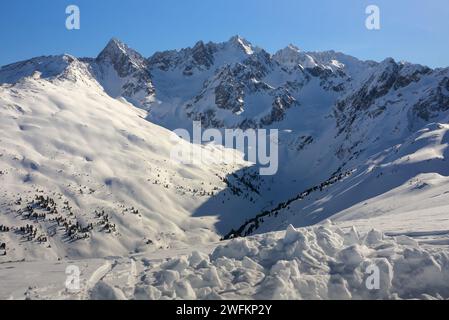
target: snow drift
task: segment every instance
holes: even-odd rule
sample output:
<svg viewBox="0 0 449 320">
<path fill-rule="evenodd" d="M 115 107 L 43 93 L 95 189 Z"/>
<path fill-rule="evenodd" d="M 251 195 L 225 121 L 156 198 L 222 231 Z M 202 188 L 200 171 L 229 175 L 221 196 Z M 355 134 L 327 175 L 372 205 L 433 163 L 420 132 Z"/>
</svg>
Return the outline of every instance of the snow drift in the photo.
<svg viewBox="0 0 449 320">
<path fill-rule="evenodd" d="M 26 280 L 18 279 L 13 269 L 0 266 L 0 276 L 6 288 L 0 291 L 0 297 L 39 299 L 228 299 L 449 299 L 449 251 L 446 247 L 428 246 L 406 236 L 388 236 L 374 229 L 366 233 L 358 232 L 355 227 L 342 229 L 328 222 L 323 225 L 298 229 L 289 226 L 286 232 L 276 232 L 244 238 L 239 238 L 211 247 L 197 246 L 180 252 L 167 250 L 165 256 L 158 254 L 136 255 L 126 258 L 109 258 L 105 260 L 90 260 L 68 261 L 56 263 L 32 263 L 34 276 Z M 77 266 L 82 269 L 80 289 L 74 292 L 63 287 L 66 265 Z M 46 271 L 49 267 L 55 270 L 51 278 Z M 19 269 L 24 267 L 20 264 L 12 264 Z"/>
</svg>

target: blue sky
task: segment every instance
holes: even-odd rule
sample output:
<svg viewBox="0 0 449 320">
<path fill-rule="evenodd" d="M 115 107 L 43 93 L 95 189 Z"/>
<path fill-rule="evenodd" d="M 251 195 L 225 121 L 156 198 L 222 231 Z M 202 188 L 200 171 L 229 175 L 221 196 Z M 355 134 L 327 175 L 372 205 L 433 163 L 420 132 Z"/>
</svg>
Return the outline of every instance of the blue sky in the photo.
<svg viewBox="0 0 449 320">
<path fill-rule="evenodd" d="M 273 52 L 292 43 L 305 50 L 321 50 L 332 49 L 350 54 L 363 59 L 381 60 L 389 56 L 399 60 L 404 60 L 436 67 L 449 67 L 449 0 L 307 0 L 94 0 L 18 0 L 10 1 L 2 0 L 0 4 L 0 65 L 41 55 L 68 53 L 78 56 L 96 56 L 111 37 L 119 38 L 147 57 L 158 50 L 174 49 L 191 46 L 198 40 L 224 41 L 237 33 L 253 43 Z M 365 29 L 365 7 L 373 3 L 381 8 L 381 30 L 373 31 Z M 77 4 L 81 11 L 81 29 L 69 31 L 65 27 L 65 7 L 70 4 Z"/>
</svg>

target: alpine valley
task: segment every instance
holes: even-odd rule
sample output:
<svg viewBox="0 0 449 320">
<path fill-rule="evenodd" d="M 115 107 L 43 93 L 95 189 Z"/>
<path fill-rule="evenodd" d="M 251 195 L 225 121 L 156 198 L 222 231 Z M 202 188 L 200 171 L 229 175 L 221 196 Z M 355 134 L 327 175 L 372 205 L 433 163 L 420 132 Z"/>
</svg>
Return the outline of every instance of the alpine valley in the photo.
<svg viewBox="0 0 449 320">
<path fill-rule="evenodd" d="M 380 62 L 361 60 L 337 51 L 305 52 L 292 44 L 272 54 L 237 35 L 223 43 L 199 42 L 187 49 L 158 52 L 146 58 L 117 39 L 112 39 L 96 58 L 79 58 L 68 54 L 40 57 L 0 67 L 0 298 L 28 299 L 282 299 L 449 298 L 449 68 L 432 68 L 388 58 Z M 244 154 L 216 143 L 197 145 L 175 136 L 173 129 L 192 130 L 192 121 L 201 121 L 203 128 L 279 129 L 279 163 L 276 175 L 260 176 L 258 165 L 247 161 Z M 202 153 L 211 164 L 184 164 L 172 161 L 170 154 L 175 145 Z M 382 289 L 371 291 L 365 287 L 366 268 L 373 263 L 380 268 Z M 80 267 L 81 289 L 69 290 L 65 284 L 67 264 Z M 218 151 L 235 158 L 236 162 L 225 164 L 212 161 Z"/>
</svg>

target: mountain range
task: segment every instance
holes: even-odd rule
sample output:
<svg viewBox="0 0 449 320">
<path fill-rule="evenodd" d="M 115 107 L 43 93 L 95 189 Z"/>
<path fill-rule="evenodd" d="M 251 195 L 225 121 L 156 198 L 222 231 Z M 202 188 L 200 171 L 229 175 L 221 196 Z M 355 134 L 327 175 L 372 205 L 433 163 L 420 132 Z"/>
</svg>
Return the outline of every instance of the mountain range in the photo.
<svg viewBox="0 0 449 320">
<path fill-rule="evenodd" d="M 0 211 L 0 225 L 12 231 L 0 233 L 9 250 L 0 260 L 15 261 L 23 259 L 92 258 L 177 248 L 199 243 L 207 244 L 225 238 L 282 230 L 290 224 L 299 227 L 314 225 L 330 219 L 343 225 L 355 224 L 367 229 L 374 227 L 393 234 L 420 232 L 430 237 L 449 229 L 448 206 L 449 68 L 436 69 L 388 58 L 380 62 L 366 61 L 335 51 L 305 52 L 292 44 L 272 54 L 238 36 L 221 43 L 200 41 L 190 48 L 160 52 L 146 58 L 117 39 L 111 39 L 96 58 L 78 58 L 68 54 L 39 57 L 1 67 L 0 72 Z M 185 165 L 171 162 L 170 151 L 174 144 L 172 129 L 192 129 L 192 121 L 200 121 L 205 128 L 279 129 L 279 170 L 274 176 L 258 176 L 256 164 L 245 161 L 245 155 L 235 150 L 225 150 L 230 155 L 239 154 L 235 164 Z M 195 145 L 179 140 L 187 148 L 199 148 L 211 159 L 221 145 Z"/>
</svg>

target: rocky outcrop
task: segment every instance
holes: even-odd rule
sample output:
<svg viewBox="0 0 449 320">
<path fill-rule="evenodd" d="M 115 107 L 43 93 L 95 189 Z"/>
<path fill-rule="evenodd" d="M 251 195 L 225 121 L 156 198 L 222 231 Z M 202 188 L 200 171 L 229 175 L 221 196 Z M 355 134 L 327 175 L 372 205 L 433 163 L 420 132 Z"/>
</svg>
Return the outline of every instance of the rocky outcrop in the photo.
<svg viewBox="0 0 449 320">
<path fill-rule="evenodd" d="M 440 112 L 444 112 L 449 110 L 449 77 L 446 76 L 439 82 L 437 87 L 431 90 L 428 95 L 420 99 L 413 107 L 413 113 L 422 119 L 428 121 L 437 116 Z"/>
<path fill-rule="evenodd" d="M 112 96 L 121 96 L 125 98 L 130 102 L 141 108 L 148 109 L 153 101 L 155 92 L 146 60 L 138 53 L 123 43 L 116 39 L 112 39 L 98 56 L 95 60 L 94 68 L 96 69 L 98 79 L 108 93 Z M 111 69 L 115 71 L 117 79 L 111 85 Z"/>
</svg>

